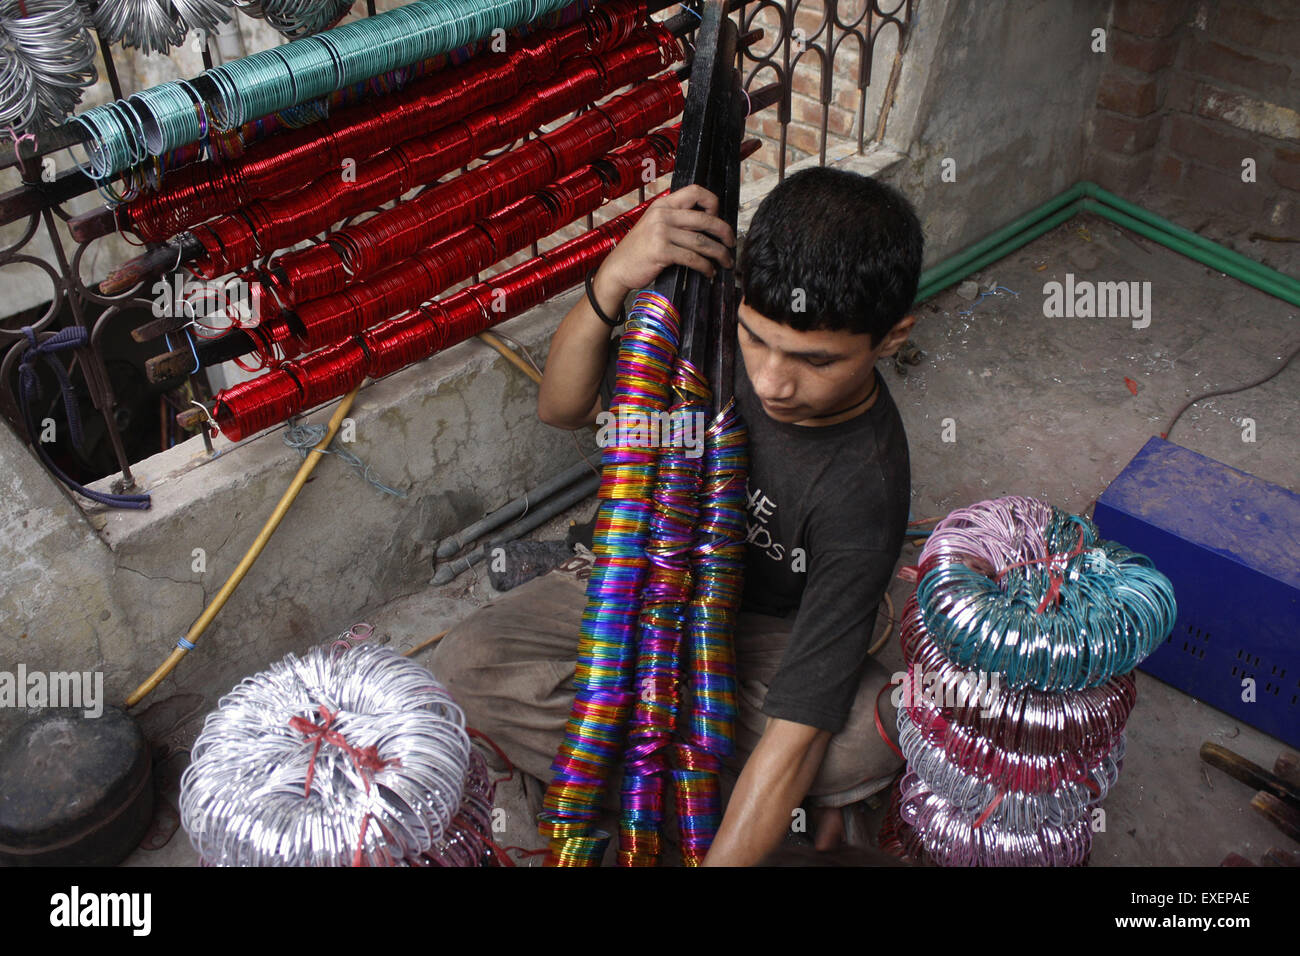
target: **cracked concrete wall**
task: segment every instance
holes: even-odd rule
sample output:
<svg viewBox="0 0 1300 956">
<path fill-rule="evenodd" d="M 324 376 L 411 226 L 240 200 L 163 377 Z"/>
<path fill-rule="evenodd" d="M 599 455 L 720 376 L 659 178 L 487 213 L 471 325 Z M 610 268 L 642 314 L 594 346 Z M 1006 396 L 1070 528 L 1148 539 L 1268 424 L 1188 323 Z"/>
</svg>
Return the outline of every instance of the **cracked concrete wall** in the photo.
<svg viewBox="0 0 1300 956">
<path fill-rule="evenodd" d="M 918 209 L 927 239 L 925 264 L 929 268 L 1044 202 L 1082 178 L 1087 119 L 1106 57 L 1091 51 L 1091 30 L 1109 25 L 1111 0 L 1060 3 L 1049 0 L 1014 0 L 993 4 L 961 0 L 916 0 L 916 18 L 885 143 L 907 153 L 910 160 L 885 178 L 904 192 Z M 942 181 L 944 159 L 952 159 L 955 182 Z"/>
<path fill-rule="evenodd" d="M 0 423 L 0 460 L 5 464 L 0 482 L 0 671 L 15 673 L 20 663 L 32 670 L 55 671 L 105 671 L 104 638 L 127 621 L 113 586 L 114 557 L 79 508 L 55 486 L 37 459 L 5 423 Z M 0 735 L 29 715 L 11 707 L 0 707 Z"/>
</svg>

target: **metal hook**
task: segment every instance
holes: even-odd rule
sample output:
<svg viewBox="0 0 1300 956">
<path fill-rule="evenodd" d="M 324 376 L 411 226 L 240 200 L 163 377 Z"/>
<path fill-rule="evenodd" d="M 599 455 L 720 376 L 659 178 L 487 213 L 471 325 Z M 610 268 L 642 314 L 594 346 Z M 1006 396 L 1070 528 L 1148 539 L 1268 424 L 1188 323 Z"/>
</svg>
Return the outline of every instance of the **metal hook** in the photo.
<svg viewBox="0 0 1300 956">
<path fill-rule="evenodd" d="M 203 412 L 207 423 L 209 424 L 220 433 L 221 429 L 218 423 L 212 415 L 210 410 L 202 403 L 195 400 L 191 400 L 190 404 L 197 406 Z"/>
</svg>

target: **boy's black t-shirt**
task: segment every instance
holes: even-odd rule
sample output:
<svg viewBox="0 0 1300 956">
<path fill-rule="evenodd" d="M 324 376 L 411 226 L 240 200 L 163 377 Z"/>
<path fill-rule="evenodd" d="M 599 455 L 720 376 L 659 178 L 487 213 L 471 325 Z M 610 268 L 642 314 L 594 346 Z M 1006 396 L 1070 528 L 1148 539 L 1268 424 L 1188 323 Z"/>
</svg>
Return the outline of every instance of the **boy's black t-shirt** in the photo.
<svg viewBox="0 0 1300 956">
<path fill-rule="evenodd" d="M 867 660 L 877 609 L 889 584 L 904 539 L 910 504 L 910 467 L 907 440 L 898 410 L 882 377 L 877 401 L 864 413 L 835 425 L 812 427 L 778 422 L 767 416 L 752 389 L 740 349 L 736 351 L 735 389 L 738 408 L 749 431 L 748 531 L 743 610 L 779 616 L 795 615 L 791 636 L 779 670 L 769 686 L 762 712 L 768 715 L 838 733 L 847 721 Z M 601 393 L 604 408 L 610 407 L 615 384 L 617 340 L 612 343 Z"/>
</svg>

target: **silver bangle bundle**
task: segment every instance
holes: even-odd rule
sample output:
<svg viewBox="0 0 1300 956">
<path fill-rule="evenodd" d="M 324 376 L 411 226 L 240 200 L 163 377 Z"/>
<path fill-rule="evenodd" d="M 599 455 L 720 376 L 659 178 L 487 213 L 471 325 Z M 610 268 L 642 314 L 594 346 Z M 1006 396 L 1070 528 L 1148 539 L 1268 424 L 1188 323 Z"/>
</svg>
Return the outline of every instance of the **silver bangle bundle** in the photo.
<svg viewBox="0 0 1300 956">
<path fill-rule="evenodd" d="M 342 17 L 351 7 L 353 0 L 250 0 L 243 2 L 235 1 L 237 6 L 248 16 L 263 19 L 284 36 L 294 39 L 320 32 Z"/>
<path fill-rule="evenodd" d="M 1 0 L 0 5 L 0 125 L 22 132 L 49 129 L 61 123 L 80 102 L 83 90 L 96 82 L 95 45 L 84 10 L 77 0 L 27 0 L 25 11 L 17 0 Z"/>
<path fill-rule="evenodd" d="M 184 33 L 194 28 L 202 31 L 204 42 L 208 36 L 216 35 L 221 24 L 229 22 L 233 16 L 230 0 L 169 0 L 179 20 L 184 26 Z"/>
<path fill-rule="evenodd" d="M 96 28 L 104 41 L 110 43 L 120 42 L 123 46 L 139 48 L 143 53 L 165 53 L 171 48 L 181 45 L 190 29 L 200 29 L 206 35 L 214 33 L 219 25 L 232 19 L 228 0 L 116 0 L 99 0 L 93 15 Z"/>
<path fill-rule="evenodd" d="M 364 645 L 342 652 L 316 646 L 300 658 L 292 655 L 237 685 L 208 717 L 194 746 L 192 762 L 183 775 L 180 805 L 182 824 L 205 864 L 226 866 L 347 866 L 355 860 L 369 866 L 417 864 L 447 838 L 449 825 L 461 809 L 471 750 L 463 713 L 429 671 L 384 647 Z M 371 747 L 372 764 L 367 769 L 355 756 Z"/>
<path fill-rule="evenodd" d="M 1009 830 L 1033 831 L 1045 825 L 1067 827 L 1086 816 L 1091 807 L 1103 800 L 1118 778 L 1125 747 L 1123 735 L 1111 751 L 1088 773 L 1087 784 L 1071 781 L 1062 783 L 1049 792 L 1031 792 L 1005 788 L 1004 784 L 974 775 L 955 765 L 943 750 L 927 741 L 902 710 L 898 712 L 899 744 L 908 762 L 909 771 L 916 774 L 934 794 L 950 805 L 951 812 L 973 823 L 988 814 L 985 824 L 992 823 Z"/>
<path fill-rule="evenodd" d="M 120 42 L 124 47 L 136 47 L 146 54 L 155 52 L 164 53 L 183 42 L 185 31 L 180 21 L 172 16 L 165 4 L 155 0 L 100 0 L 94 11 L 95 26 L 101 37 L 108 44 Z"/>
</svg>

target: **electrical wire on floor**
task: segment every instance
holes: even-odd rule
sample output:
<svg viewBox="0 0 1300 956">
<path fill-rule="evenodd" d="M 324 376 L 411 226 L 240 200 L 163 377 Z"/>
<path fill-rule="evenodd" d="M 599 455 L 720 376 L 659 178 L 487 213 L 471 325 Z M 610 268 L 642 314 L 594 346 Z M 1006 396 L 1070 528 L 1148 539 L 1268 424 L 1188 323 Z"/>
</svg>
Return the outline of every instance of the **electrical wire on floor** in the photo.
<svg viewBox="0 0 1300 956">
<path fill-rule="evenodd" d="M 1172 418 L 1160 437 L 1167 440 L 1181 417 L 1190 407 L 1206 399 L 1234 394 L 1252 389 L 1267 383 L 1278 376 L 1300 353 L 1300 347 L 1297 347 L 1273 372 L 1255 382 L 1242 386 L 1212 391 L 1196 397 L 1186 402 Z"/>
<path fill-rule="evenodd" d="M 868 656 L 874 656 L 879 650 L 885 646 L 893 632 L 896 617 L 893 603 L 888 591 L 883 596 L 883 603 L 887 608 L 886 628 L 883 634 L 873 645 L 868 651 Z"/>
<path fill-rule="evenodd" d="M 175 668 L 188 652 L 196 646 L 196 642 L 226 603 L 264 549 L 330 444 L 356 399 L 360 386 L 357 386 L 342 399 L 331 417 L 322 440 L 306 455 L 294 478 L 250 547 L 216 596 L 177 644 L 168 657 L 126 700 L 126 709 L 132 708 L 155 689 Z"/>
</svg>

